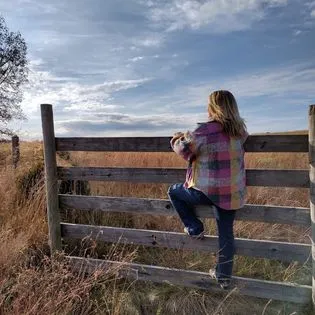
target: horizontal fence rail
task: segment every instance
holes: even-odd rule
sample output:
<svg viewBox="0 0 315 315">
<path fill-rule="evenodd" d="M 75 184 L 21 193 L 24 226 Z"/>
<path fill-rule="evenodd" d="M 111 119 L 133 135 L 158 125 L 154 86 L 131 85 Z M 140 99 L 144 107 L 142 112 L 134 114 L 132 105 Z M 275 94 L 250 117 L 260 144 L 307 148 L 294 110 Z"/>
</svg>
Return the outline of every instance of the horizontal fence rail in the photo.
<svg viewBox="0 0 315 315">
<path fill-rule="evenodd" d="M 142 183 L 169 183 L 184 182 L 186 171 L 185 169 L 167 168 L 115 168 L 93 167 L 57 167 L 58 178 L 62 180 L 78 180 L 105 181 L 141 182 Z M 287 187 L 294 187 L 309 188 L 309 172 L 306 170 L 281 170 L 259 169 L 246 169 L 246 185 L 251 186 Z"/>
<path fill-rule="evenodd" d="M 110 137 L 106 138 L 88 137 L 74 137 L 70 138 L 56 138 L 56 151 L 100 151 L 133 152 L 168 152 L 172 151 L 170 145 L 170 137 Z M 250 152 L 308 152 L 308 135 L 250 135 L 244 145 L 245 151 Z"/>
<path fill-rule="evenodd" d="M 60 208 L 68 208 L 82 210 L 99 210 L 109 212 L 127 212 L 137 214 L 166 215 L 171 216 L 177 215 L 169 200 L 140 198 L 120 197 L 94 196 L 64 195 L 60 194 L 59 197 L 59 204 Z M 308 208 L 302 208 L 286 207 L 262 205 L 256 205 L 248 204 L 236 212 L 236 220 L 256 221 L 270 223 L 289 224 L 300 225 L 309 227 L 311 225 L 311 221 Z M 214 218 L 214 214 L 210 206 L 197 206 L 196 211 L 197 215 L 202 218 Z"/>
<path fill-rule="evenodd" d="M 106 242 L 141 245 L 151 247 L 159 247 L 176 249 L 197 250 L 211 252 L 217 252 L 218 248 L 218 236 L 206 236 L 202 241 L 193 239 L 183 233 L 158 231 L 154 230 L 148 230 L 102 226 L 98 226 L 66 223 L 61 223 L 61 229 L 62 237 L 67 238 L 82 239 L 88 236 L 95 240 Z M 235 238 L 236 253 L 237 255 L 263 258 L 279 260 L 289 262 L 296 261 L 301 263 L 305 263 L 309 259 L 311 251 L 311 245 L 285 242 L 280 242 L 261 240 Z"/>
<path fill-rule="evenodd" d="M 155 266 L 151 266 L 140 264 L 104 260 L 98 259 L 89 259 L 78 257 L 66 257 L 74 270 L 81 272 L 92 273 L 99 270 L 107 270 L 111 268 L 118 272 L 119 276 L 133 280 L 150 281 L 160 283 L 166 283 L 174 285 L 190 287 L 203 290 L 212 291 L 220 291 L 215 280 L 210 277 L 208 273 L 170 268 Z M 237 277 L 233 277 L 232 282 L 235 289 L 235 294 L 239 294 L 262 298 L 306 304 L 311 300 L 312 290 L 311 286 L 269 281 L 252 279 Z"/>
</svg>

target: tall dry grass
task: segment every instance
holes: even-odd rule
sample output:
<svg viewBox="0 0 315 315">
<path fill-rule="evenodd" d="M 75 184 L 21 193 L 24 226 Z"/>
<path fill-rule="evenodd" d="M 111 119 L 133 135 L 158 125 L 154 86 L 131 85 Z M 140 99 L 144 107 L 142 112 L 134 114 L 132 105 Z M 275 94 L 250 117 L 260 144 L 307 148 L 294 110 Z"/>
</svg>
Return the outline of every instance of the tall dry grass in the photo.
<svg viewBox="0 0 315 315">
<path fill-rule="evenodd" d="M 118 269 L 110 269 L 105 272 L 97 271 L 91 275 L 87 275 L 83 272 L 76 273 L 70 269 L 66 259 L 61 255 L 51 260 L 47 243 L 47 232 L 44 185 L 42 170 L 42 156 L 40 143 L 22 144 L 22 159 L 18 169 L 14 171 L 10 166 L 10 154 L 6 147 L 1 150 L 0 191 L 0 314 L 102 314 L 122 314 L 130 284 L 117 277 Z M 112 248 L 106 258 L 111 259 L 116 259 L 123 262 L 132 260 L 135 252 Z M 86 243 L 82 250 L 92 252 L 93 248 L 88 248 Z M 35 179 L 31 176 L 35 174 Z"/>
<path fill-rule="evenodd" d="M 11 168 L 10 146 L 6 144 L 1 145 L 0 156 L 0 288 L 0 313 L 7 314 L 198 314 L 290 314 L 295 311 L 299 314 L 307 314 L 307 310 L 290 305 L 273 302 L 267 305 L 264 301 L 242 297 L 218 295 L 172 286 L 125 282 L 115 277 L 115 271 L 105 273 L 99 272 L 90 276 L 75 273 L 69 269 L 62 256 L 52 264 L 47 245 L 47 232 L 43 178 L 41 172 L 43 160 L 41 142 L 21 143 L 21 161 L 17 171 Z M 122 244 L 115 245 L 115 251 L 110 244 L 96 244 L 86 239 L 82 242 L 69 242 L 65 244 L 67 253 L 88 255 L 194 270 L 207 271 L 215 262 L 215 256 L 200 252 L 126 246 Z M 172 153 L 93 153 L 73 152 L 68 156 L 62 155 L 58 157 L 58 165 L 106 166 L 111 167 L 186 167 L 185 162 Z M 106 214 L 99 212 L 88 213 L 70 211 L 62 214 L 64 220 L 96 224 L 161 230 L 182 231 L 181 222 L 175 217 L 143 216 L 120 214 Z M 235 275 L 303 283 L 310 283 L 309 265 L 285 264 L 275 261 L 237 256 L 235 266 Z M 237 237 L 242 237 L 300 242 L 309 242 L 309 229 L 286 225 L 268 224 L 252 222 L 237 222 L 235 228 Z M 308 207 L 308 193 L 307 189 L 249 187 L 248 192 L 248 203 L 296 206 Z M 143 184 L 90 182 L 92 194 L 97 195 L 142 197 L 149 198 L 167 198 L 167 184 Z M 246 166 L 252 168 L 273 168 L 304 169 L 308 168 L 306 154 L 246 154 Z M 215 234 L 216 229 L 214 220 L 204 220 L 208 233 Z M 26 191 L 25 184 L 35 175 L 39 175 Z"/>
</svg>

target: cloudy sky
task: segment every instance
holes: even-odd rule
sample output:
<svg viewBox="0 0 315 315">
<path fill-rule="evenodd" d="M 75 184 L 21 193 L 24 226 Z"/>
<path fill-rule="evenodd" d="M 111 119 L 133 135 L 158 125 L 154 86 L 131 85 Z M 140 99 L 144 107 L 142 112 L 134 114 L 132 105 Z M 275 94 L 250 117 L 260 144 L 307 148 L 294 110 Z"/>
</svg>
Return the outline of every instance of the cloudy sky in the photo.
<svg viewBox="0 0 315 315">
<path fill-rule="evenodd" d="M 22 107 L 29 121 L 14 125 L 26 139 L 41 138 L 41 128 L 39 104 L 50 103 L 54 106 L 56 136 L 98 136 L 169 135 L 178 130 L 192 129 L 197 122 L 206 120 L 207 94 L 216 89 L 230 89 L 237 98 L 241 114 L 246 120 L 250 132 L 294 130 L 307 128 L 307 106 L 315 101 L 315 1 L 291 0 L 88 0 L 0 0 L 0 11 L 12 31 L 20 31 L 28 42 L 30 66 L 30 83 L 25 89 Z"/>
</svg>

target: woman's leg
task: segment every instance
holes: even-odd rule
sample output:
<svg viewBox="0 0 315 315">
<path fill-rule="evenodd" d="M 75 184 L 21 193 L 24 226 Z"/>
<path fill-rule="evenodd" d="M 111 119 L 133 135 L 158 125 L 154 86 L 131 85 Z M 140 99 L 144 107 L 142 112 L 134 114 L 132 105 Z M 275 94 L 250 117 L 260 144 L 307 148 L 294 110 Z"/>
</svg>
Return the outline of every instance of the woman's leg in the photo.
<svg viewBox="0 0 315 315">
<path fill-rule="evenodd" d="M 225 210 L 215 207 L 215 215 L 217 224 L 219 240 L 219 251 L 217 257 L 216 273 L 216 277 L 219 281 L 222 280 L 231 278 L 233 266 L 233 262 L 235 250 L 234 238 L 233 227 L 235 216 L 236 210 Z"/>
<path fill-rule="evenodd" d="M 173 206 L 177 212 L 183 223 L 188 230 L 189 235 L 197 235 L 201 233 L 204 229 L 203 224 L 197 217 L 194 211 L 194 206 L 200 204 L 211 204 L 210 200 L 200 191 L 192 188 L 185 188 L 183 184 L 175 184 L 170 186 L 168 191 L 168 195 Z"/>
</svg>

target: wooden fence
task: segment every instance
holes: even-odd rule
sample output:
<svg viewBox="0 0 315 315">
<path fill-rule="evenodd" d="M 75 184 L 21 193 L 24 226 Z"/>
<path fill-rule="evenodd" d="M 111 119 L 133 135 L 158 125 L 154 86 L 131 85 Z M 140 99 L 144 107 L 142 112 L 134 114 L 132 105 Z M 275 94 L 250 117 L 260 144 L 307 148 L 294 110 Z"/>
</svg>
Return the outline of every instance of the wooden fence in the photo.
<svg viewBox="0 0 315 315">
<path fill-rule="evenodd" d="M 64 223 L 60 222 L 60 209 L 69 208 L 84 210 L 118 211 L 139 214 L 150 214 L 172 216 L 176 213 L 168 200 L 135 198 L 96 196 L 79 196 L 58 194 L 57 180 L 123 181 L 134 182 L 167 183 L 183 182 L 186 170 L 170 168 L 115 168 L 93 167 L 58 167 L 56 163 L 56 151 L 76 151 L 167 152 L 171 151 L 168 137 L 148 138 L 144 137 L 112 138 L 55 138 L 54 131 L 52 105 L 42 104 L 41 109 L 44 145 L 48 222 L 49 226 L 49 240 L 52 253 L 61 249 L 61 238 L 81 239 L 89 235 L 101 241 L 130 243 L 153 247 L 190 249 L 212 252 L 217 252 L 217 236 L 207 236 L 203 241 L 193 240 L 182 233 L 87 225 Z M 315 237 L 315 105 L 311 105 L 309 112 L 309 137 L 305 135 L 250 135 L 245 145 L 246 152 L 309 152 L 310 162 L 310 170 L 273 170 L 247 169 L 247 186 L 292 187 L 310 188 L 310 208 L 286 207 L 248 204 L 237 212 L 237 220 L 255 221 L 312 227 L 312 245 Z M 233 277 L 233 285 L 240 294 L 270 299 L 301 303 L 315 302 L 315 253 L 314 246 L 307 244 L 236 238 L 236 254 L 255 257 L 260 257 L 288 262 L 295 261 L 301 263 L 311 260 L 313 266 L 312 277 L 312 285 L 300 285 L 292 283 L 259 280 L 239 277 Z M 120 272 L 122 276 L 139 280 L 148 280 L 162 283 L 166 282 L 178 285 L 208 290 L 220 290 L 207 273 L 131 263 L 124 265 Z M 70 256 L 69 260 L 73 266 L 91 271 L 97 268 L 106 268 L 119 265 L 118 261 L 109 261 Z M 213 214 L 209 207 L 201 206 L 196 209 L 198 215 L 203 218 L 213 218 Z"/>
<path fill-rule="evenodd" d="M 19 137 L 17 135 L 13 135 L 11 139 L 12 147 L 12 163 L 14 168 L 17 168 L 18 163 L 20 159 L 20 152 Z"/>
</svg>

